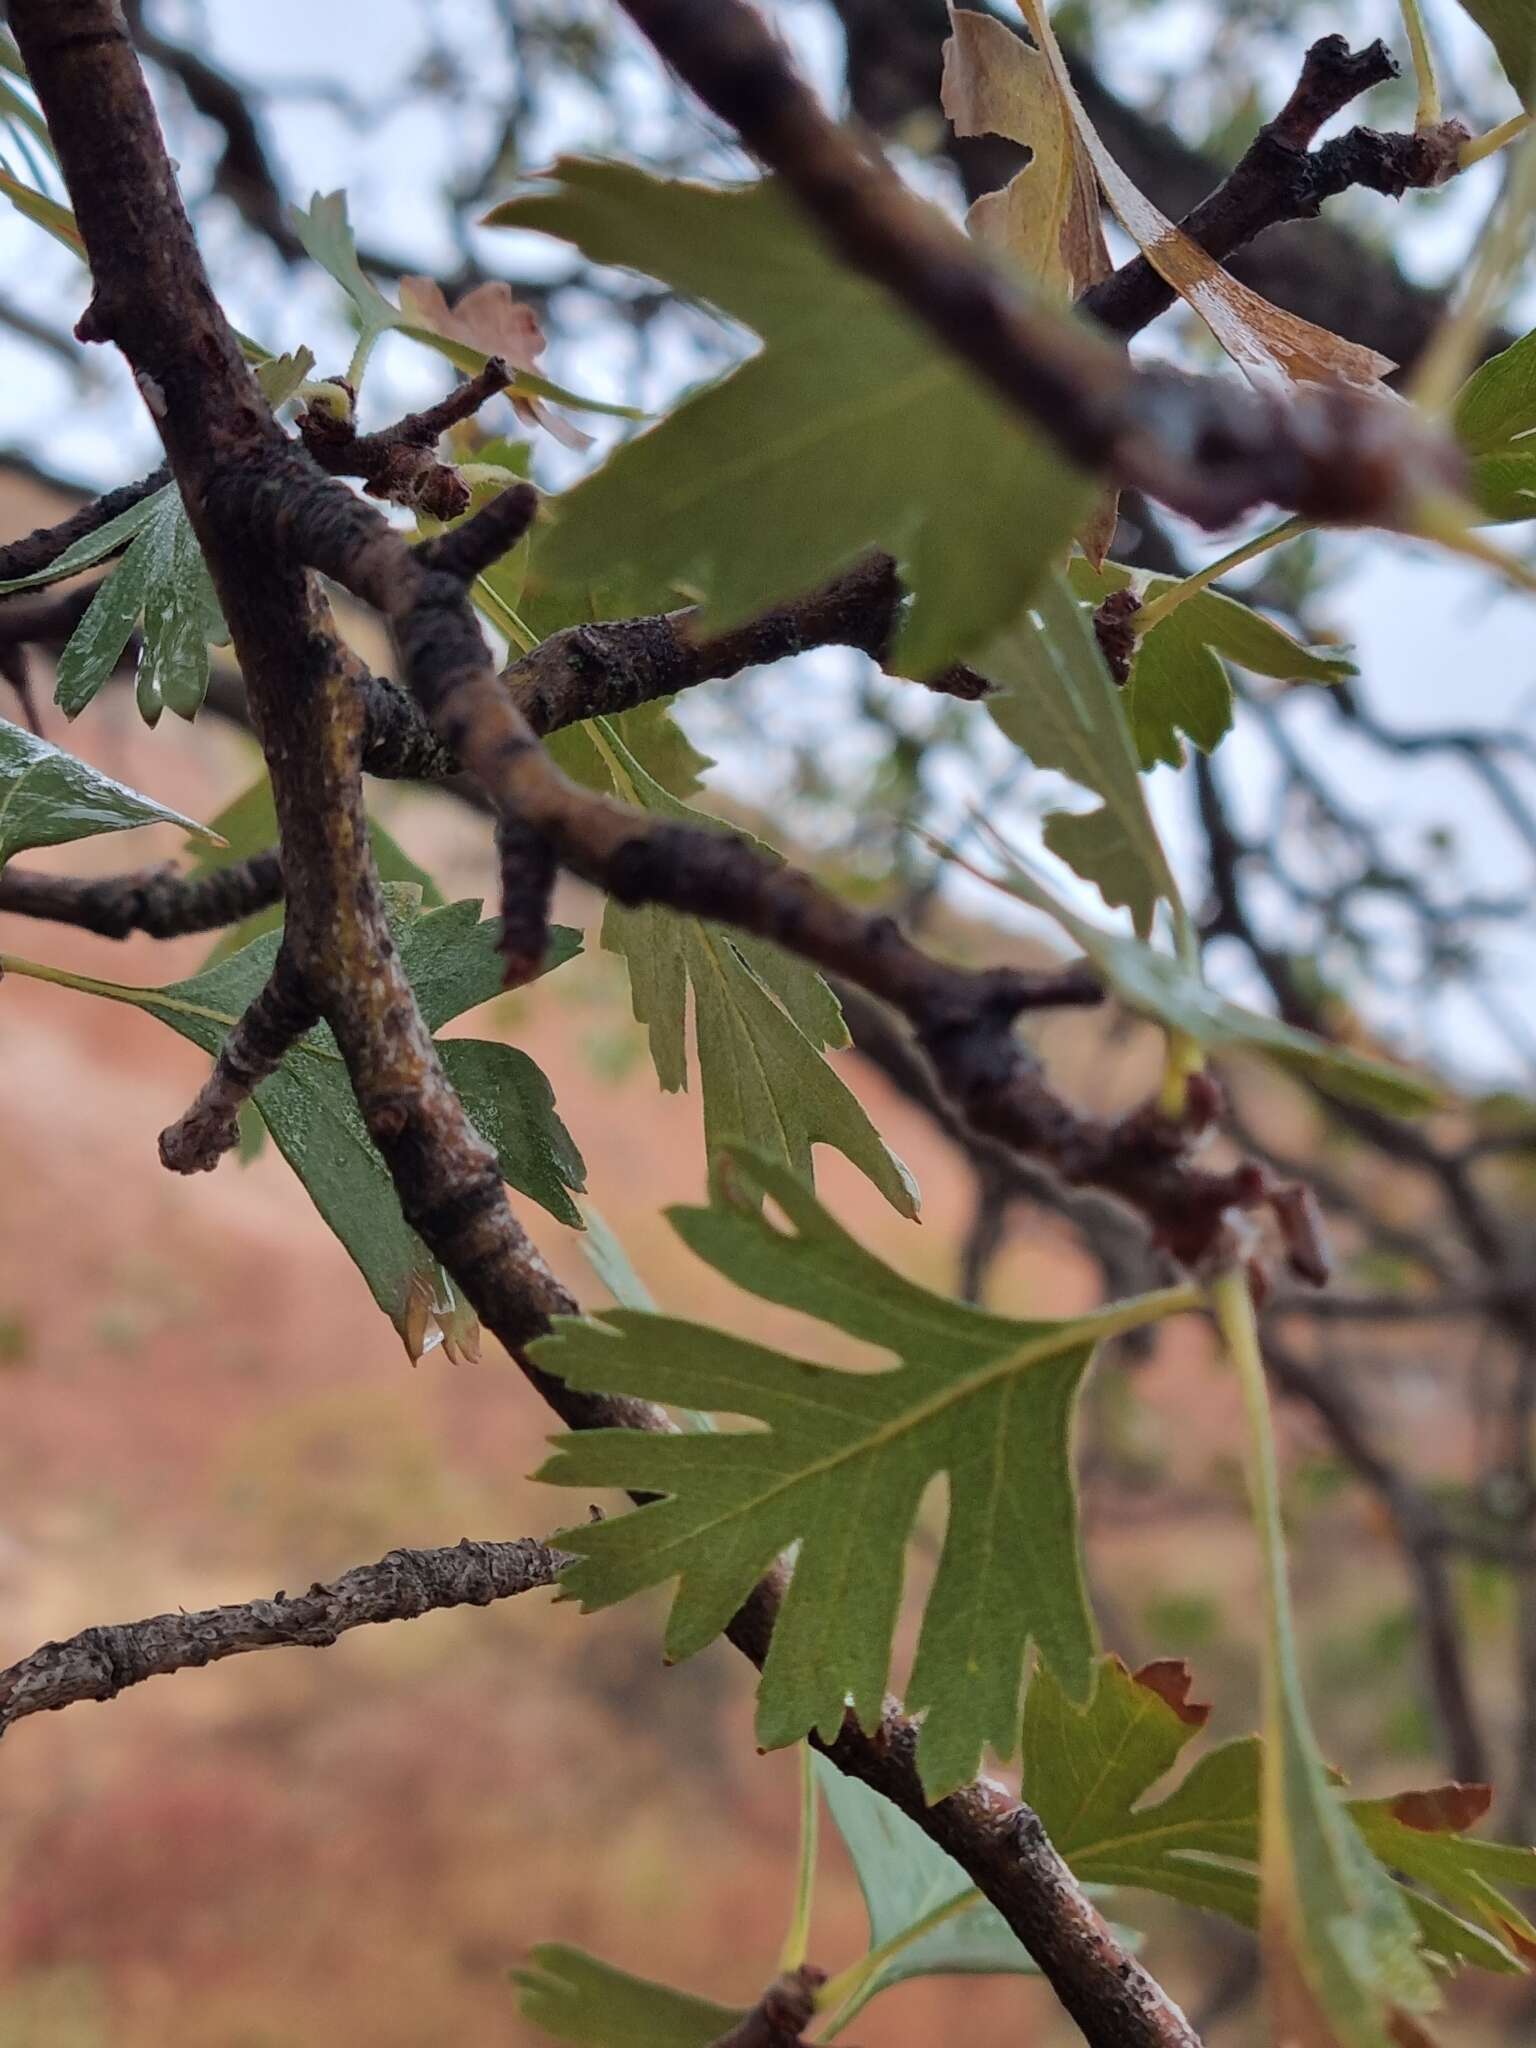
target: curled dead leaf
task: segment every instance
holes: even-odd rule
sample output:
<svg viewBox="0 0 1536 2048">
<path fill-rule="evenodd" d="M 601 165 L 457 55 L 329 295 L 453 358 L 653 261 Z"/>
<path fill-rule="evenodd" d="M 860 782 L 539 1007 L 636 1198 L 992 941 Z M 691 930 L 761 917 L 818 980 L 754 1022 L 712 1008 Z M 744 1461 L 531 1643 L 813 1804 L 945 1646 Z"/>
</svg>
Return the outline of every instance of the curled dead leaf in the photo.
<svg viewBox="0 0 1536 2048">
<path fill-rule="evenodd" d="M 1462 1833 L 1489 1812 L 1493 1795 L 1491 1785 L 1452 1782 L 1437 1787 L 1401 1793 L 1391 1801 L 1391 1816 L 1406 1827 L 1428 1833 Z"/>
<path fill-rule="evenodd" d="M 1083 150 L 1113 211 L 1156 271 L 1198 313 L 1220 345 L 1255 382 L 1343 384 L 1372 390 L 1394 365 L 1384 357 L 1279 308 L 1244 285 L 1165 216 L 1131 180 L 1108 151 L 1079 100 L 1042 0 L 1017 0 Z"/>
</svg>

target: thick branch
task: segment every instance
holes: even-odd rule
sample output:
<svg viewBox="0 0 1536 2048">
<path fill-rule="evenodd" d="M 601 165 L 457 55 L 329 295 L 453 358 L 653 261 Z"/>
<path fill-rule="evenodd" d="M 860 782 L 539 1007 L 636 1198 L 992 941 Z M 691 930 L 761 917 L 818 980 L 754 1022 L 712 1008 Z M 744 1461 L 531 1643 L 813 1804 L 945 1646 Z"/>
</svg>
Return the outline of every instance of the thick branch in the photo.
<svg viewBox="0 0 1536 2048">
<path fill-rule="evenodd" d="M 190 1612 L 179 1610 L 132 1623 L 91 1627 L 64 1641 L 48 1643 L 0 1673 L 0 1737 L 19 1719 L 86 1701 L 107 1702 L 131 1685 L 254 1650 L 285 1647 L 329 1648 L 345 1632 L 364 1625 L 414 1619 L 427 1612 L 465 1605 L 482 1605 L 554 1583 L 567 1559 L 538 1541 L 475 1542 L 465 1539 L 455 1547 L 432 1550 L 395 1549 L 376 1564 L 356 1567 L 329 1584 L 315 1584 L 307 1593 Z"/>
<path fill-rule="evenodd" d="M 209 1077 L 188 1111 L 160 1134 L 159 1151 L 163 1166 L 182 1175 L 213 1170 L 221 1157 L 239 1143 L 238 1114 L 256 1088 L 276 1070 L 291 1047 L 321 1020 L 285 935 L 268 980 L 226 1037 Z"/>
<path fill-rule="evenodd" d="M 75 926 L 117 940 L 139 930 L 157 938 L 171 938 L 233 925 L 282 899 L 282 873 L 279 855 L 272 849 L 204 875 L 180 876 L 169 865 L 95 881 L 38 873 L 8 865 L 0 873 L 0 911 Z"/>
<path fill-rule="evenodd" d="M 1342 36 L 1330 35 L 1315 43 L 1306 55 L 1300 79 L 1285 107 L 1261 130 L 1228 177 L 1180 222 L 1186 234 L 1221 261 L 1282 222 L 1315 218 L 1326 201 L 1357 185 L 1396 198 L 1410 188 L 1425 189 L 1443 182 L 1457 170 L 1457 151 L 1467 132 L 1457 122 L 1415 133 L 1385 134 L 1360 126 L 1314 150 L 1312 145 L 1321 127 L 1360 93 L 1397 75 L 1397 64 L 1380 41 L 1352 54 Z M 1084 294 L 1079 307 L 1115 333 L 1132 336 L 1174 303 L 1175 293 L 1144 256 L 1138 256 Z"/>
</svg>

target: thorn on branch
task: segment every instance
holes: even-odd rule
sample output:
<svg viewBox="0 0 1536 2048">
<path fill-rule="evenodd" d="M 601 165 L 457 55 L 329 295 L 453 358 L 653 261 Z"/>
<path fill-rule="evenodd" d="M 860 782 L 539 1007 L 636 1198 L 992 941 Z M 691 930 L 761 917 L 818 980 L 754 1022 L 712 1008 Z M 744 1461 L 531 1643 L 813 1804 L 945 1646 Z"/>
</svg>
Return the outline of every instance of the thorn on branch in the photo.
<svg viewBox="0 0 1536 2048">
<path fill-rule="evenodd" d="M 553 846 L 543 834 L 505 816 L 498 821 L 497 838 L 501 884 L 502 928 L 498 945 L 504 961 L 504 985 L 511 989 L 534 979 L 541 971 L 549 940 L 549 915 L 558 862 Z"/>
</svg>

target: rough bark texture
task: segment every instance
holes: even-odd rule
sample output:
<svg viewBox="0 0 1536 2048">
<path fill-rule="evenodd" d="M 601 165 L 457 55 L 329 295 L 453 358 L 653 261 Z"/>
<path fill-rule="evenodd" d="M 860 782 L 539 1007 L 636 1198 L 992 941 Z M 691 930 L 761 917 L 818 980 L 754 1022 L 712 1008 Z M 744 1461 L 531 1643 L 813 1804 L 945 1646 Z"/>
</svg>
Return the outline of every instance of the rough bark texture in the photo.
<svg viewBox="0 0 1536 2048">
<path fill-rule="evenodd" d="M 20 1719 L 87 1701 L 106 1702 L 137 1683 L 256 1650 L 283 1647 L 327 1648 L 351 1628 L 419 1617 L 430 1611 L 464 1605 L 482 1605 L 555 1582 L 566 1558 L 537 1541 L 475 1542 L 465 1539 L 455 1547 L 432 1550 L 396 1549 L 377 1563 L 354 1568 L 334 1581 L 291 1596 L 281 1590 L 272 1598 L 193 1612 L 180 1610 L 136 1622 L 89 1628 L 66 1640 L 48 1643 L 0 1673 L 0 1736 Z"/>
</svg>

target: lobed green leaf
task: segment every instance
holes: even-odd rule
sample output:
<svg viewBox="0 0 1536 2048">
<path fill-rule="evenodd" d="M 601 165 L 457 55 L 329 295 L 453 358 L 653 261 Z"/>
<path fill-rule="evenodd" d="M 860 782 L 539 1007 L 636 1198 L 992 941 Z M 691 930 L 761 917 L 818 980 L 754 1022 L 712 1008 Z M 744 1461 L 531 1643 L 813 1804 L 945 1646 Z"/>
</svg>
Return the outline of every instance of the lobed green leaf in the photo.
<svg viewBox="0 0 1536 2048">
<path fill-rule="evenodd" d="M 541 231 L 575 244 L 590 260 L 646 272 L 754 330 L 764 349 L 617 451 L 597 473 L 550 502 L 528 569 L 529 590 L 556 623 L 590 616 L 594 597 L 611 610 L 661 610 L 701 597 L 711 631 L 801 594 L 876 546 L 896 555 L 913 603 L 896 636 L 895 662 L 924 676 L 973 651 L 1009 620 L 1085 515 L 1092 488 L 889 297 L 838 262 L 773 181 L 726 189 L 657 178 L 630 166 L 563 158 L 547 188 L 511 200 L 489 215 L 490 223 Z"/>
</svg>

